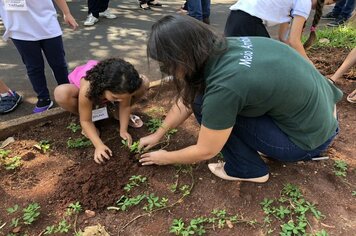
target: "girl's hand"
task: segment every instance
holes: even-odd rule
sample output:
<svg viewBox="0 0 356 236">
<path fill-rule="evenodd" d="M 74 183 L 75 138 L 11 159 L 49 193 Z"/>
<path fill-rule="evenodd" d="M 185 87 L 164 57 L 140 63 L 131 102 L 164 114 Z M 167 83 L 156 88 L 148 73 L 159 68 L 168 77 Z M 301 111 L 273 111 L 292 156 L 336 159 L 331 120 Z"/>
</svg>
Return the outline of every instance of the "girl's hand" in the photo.
<svg viewBox="0 0 356 236">
<path fill-rule="evenodd" d="M 112 151 L 105 145 L 101 145 L 95 149 L 94 157 L 94 161 L 99 164 L 105 163 L 105 159 L 108 160 L 109 160 L 112 155 Z"/>
<path fill-rule="evenodd" d="M 130 134 L 126 131 L 120 131 L 120 136 L 122 139 L 127 141 L 128 146 L 129 148 L 132 144 L 132 138 Z"/>
<path fill-rule="evenodd" d="M 66 24 L 70 25 L 73 30 L 75 30 L 78 26 L 78 24 L 71 14 L 65 14 L 67 15 L 63 15 L 64 20 Z"/>
<path fill-rule="evenodd" d="M 144 137 L 139 140 L 139 144 L 138 148 L 140 149 L 147 150 L 151 148 L 157 144 L 159 143 L 161 137 L 160 137 L 155 133 L 152 134 Z"/>
<path fill-rule="evenodd" d="M 165 158 L 168 152 L 164 150 L 158 150 L 160 151 L 156 151 L 148 153 L 141 155 L 141 159 L 138 161 L 144 165 L 150 165 L 154 164 L 159 165 L 164 165 L 171 164 L 167 162 L 166 158 Z"/>
</svg>

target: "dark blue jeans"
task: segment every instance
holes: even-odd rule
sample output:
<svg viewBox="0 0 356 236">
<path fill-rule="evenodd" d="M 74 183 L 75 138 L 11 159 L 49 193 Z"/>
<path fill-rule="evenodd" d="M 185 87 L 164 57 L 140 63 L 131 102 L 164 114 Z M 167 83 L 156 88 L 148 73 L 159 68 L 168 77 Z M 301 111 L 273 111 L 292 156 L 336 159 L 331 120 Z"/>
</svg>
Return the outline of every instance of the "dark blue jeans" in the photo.
<svg viewBox="0 0 356 236">
<path fill-rule="evenodd" d="M 274 159 L 285 162 L 294 162 L 304 160 L 311 160 L 311 158 L 319 155 L 326 150 L 329 145 L 337 134 L 337 129 L 334 135 L 328 139 L 325 143 L 313 150 L 307 151 L 302 149 L 293 143 L 283 131 L 274 123 L 273 119 L 266 115 L 259 117 L 246 117 L 238 116 L 234 127 L 226 143 L 221 151 L 225 161 L 225 171 L 230 176 L 244 178 L 251 178 L 264 176 L 269 172 L 267 166 L 260 156 L 257 151 L 261 152 Z M 202 116 L 201 111 L 202 101 L 202 97 L 196 97 L 193 108 L 194 114 L 199 124 L 201 124 Z"/>
<path fill-rule="evenodd" d="M 59 36 L 54 38 L 42 40 L 34 41 L 28 41 L 13 39 L 12 40 L 17 49 L 21 56 L 22 60 L 25 65 L 27 70 L 27 74 L 30 80 L 34 90 L 37 94 L 38 98 L 45 99 L 50 98 L 50 96 L 47 86 L 44 67 L 45 68 L 44 60 L 42 54 L 42 50 L 47 60 L 47 61 L 51 68 L 58 85 L 66 83 L 69 83 L 68 78 L 68 71 L 67 64 L 65 60 L 65 53 L 64 51 L 62 38 L 63 37 Z"/>
<path fill-rule="evenodd" d="M 355 8 L 355 0 L 341 0 L 337 1 L 332 11 L 333 13 L 334 14 L 340 18 L 341 17 L 346 19 L 350 18 L 352 13 Z"/>
<path fill-rule="evenodd" d="M 210 14 L 210 9 L 211 1 L 209 0 L 189 0 L 187 1 L 188 5 L 188 15 L 195 18 L 196 19 L 201 21 L 205 18 L 209 18 Z"/>
</svg>

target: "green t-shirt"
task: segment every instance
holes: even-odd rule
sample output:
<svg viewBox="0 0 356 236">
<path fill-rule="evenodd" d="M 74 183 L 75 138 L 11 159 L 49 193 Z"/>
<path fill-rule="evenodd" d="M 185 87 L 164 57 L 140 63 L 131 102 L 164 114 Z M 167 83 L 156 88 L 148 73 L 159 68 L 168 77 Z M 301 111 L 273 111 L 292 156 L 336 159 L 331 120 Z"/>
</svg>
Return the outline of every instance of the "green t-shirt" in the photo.
<svg viewBox="0 0 356 236">
<path fill-rule="evenodd" d="M 282 131 L 286 133 L 291 140 L 302 149 L 307 150 L 314 149 L 322 144 L 334 134 L 338 124 L 333 115 L 334 104 L 342 98 L 342 92 L 318 72 L 311 63 L 306 60 L 293 49 L 287 45 L 271 39 L 258 37 L 232 37 L 227 39 L 227 50 L 221 54 L 210 58 L 205 68 L 204 75 L 206 79 L 206 87 L 202 109 L 202 123 L 205 127 L 216 130 L 226 129 L 234 126 L 237 116 L 254 117 L 265 115 L 270 116 Z"/>
</svg>

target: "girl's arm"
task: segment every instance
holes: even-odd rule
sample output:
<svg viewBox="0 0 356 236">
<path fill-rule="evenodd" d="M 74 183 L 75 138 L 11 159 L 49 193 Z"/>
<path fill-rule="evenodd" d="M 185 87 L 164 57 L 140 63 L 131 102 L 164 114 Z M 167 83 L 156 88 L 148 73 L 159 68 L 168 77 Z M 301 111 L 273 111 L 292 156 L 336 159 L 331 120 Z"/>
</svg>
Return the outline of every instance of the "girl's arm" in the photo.
<svg viewBox="0 0 356 236">
<path fill-rule="evenodd" d="M 86 95 L 84 89 L 80 89 L 79 94 L 79 101 L 78 108 L 80 120 L 80 123 L 85 134 L 91 141 L 95 147 L 96 148 L 100 146 L 100 145 L 104 145 L 97 132 L 97 130 L 93 122 L 92 121 L 92 109 L 93 103 L 84 95 Z"/>
<path fill-rule="evenodd" d="M 342 64 L 331 78 L 331 81 L 332 79 L 335 83 L 337 80 L 337 79 L 341 78 L 346 71 L 347 71 L 353 66 L 356 64 L 356 48 L 354 48 L 348 55 Z"/>
<path fill-rule="evenodd" d="M 288 44 L 288 36 L 289 22 L 285 22 L 287 23 L 283 23 L 279 25 L 279 29 L 278 36 L 280 41 Z"/>
<path fill-rule="evenodd" d="M 302 56 L 313 64 L 312 62 L 307 55 L 301 41 L 304 24 L 306 20 L 304 17 L 296 15 L 293 20 L 291 24 L 290 35 L 289 34 L 288 44 L 300 53 Z"/>
<path fill-rule="evenodd" d="M 128 141 L 128 145 L 131 146 L 132 140 L 132 139 L 127 130 L 128 130 L 128 126 L 130 117 L 131 109 L 131 98 L 120 101 L 119 105 L 119 111 L 120 129 L 120 135 L 123 139 Z"/>
<path fill-rule="evenodd" d="M 206 127 L 202 125 L 200 130 L 198 139 L 197 144 L 188 147 L 180 150 L 168 152 L 163 150 L 143 154 L 140 162 L 144 165 L 148 165 L 155 164 L 159 165 L 174 164 L 188 164 L 195 163 L 201 161 L 210 159 L 217 155 L 221 150 L 227 141 L 232 131 L 232 127 L 227 129 L 221 130 L 213 130 Z"/>
<path fill-rule="evenodd" d="M 66 2 L 66 0 L 55 0 L 57 6 L 59 7 L 63 14 L 64 22 L 71 26 L 74 31 L 78 26 L 78 25 L 76 21 L 73 16 L 72 16 L 68 6 Z"/>
</svg>

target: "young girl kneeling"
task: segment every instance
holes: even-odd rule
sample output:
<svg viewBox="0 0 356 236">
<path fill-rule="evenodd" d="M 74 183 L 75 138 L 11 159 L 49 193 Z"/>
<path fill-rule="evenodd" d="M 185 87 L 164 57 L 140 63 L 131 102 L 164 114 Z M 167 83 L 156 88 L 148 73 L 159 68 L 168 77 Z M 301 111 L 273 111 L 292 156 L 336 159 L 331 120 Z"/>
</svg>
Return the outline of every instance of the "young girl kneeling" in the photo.
<svg viewBox="0 0 356 236">
<path fill-rule="evenodd" d="M 145 76 L 139 75 L 135 68 L 130 63 L 118 58 L 110 58 L 100 62 L 91 60 L 84 65 L 76 67 L 69 77 L 70 84 L 64 84 L 57 86 L 54 92 L 55 100 L 63 109 L 79 115 L 83 134 L 89 138 L 95 147 L 94 159 L 98 164 L 102 163 L 112 155 L 112 151 L 103 143 L 99 136 L 99 133 L 94 124 L 93 109 L 96 105 L 114 104 L 117 108 L 113 117 L 118 117 L 120 121 L 120 137 L 127 141 L 129 146 L 132 144 L 132 138 L 128 131 L 128 125 L 139 129 L 143 124 L 142 120 L 137 116 L 131 114 L 131 104 L 143 95 L 149 87 L 149 81 Z M 102 112 L 96 111 L 101 116 L 107 117 L 107 112 L 106 107 L 101 109 Z"/>
</svg>

